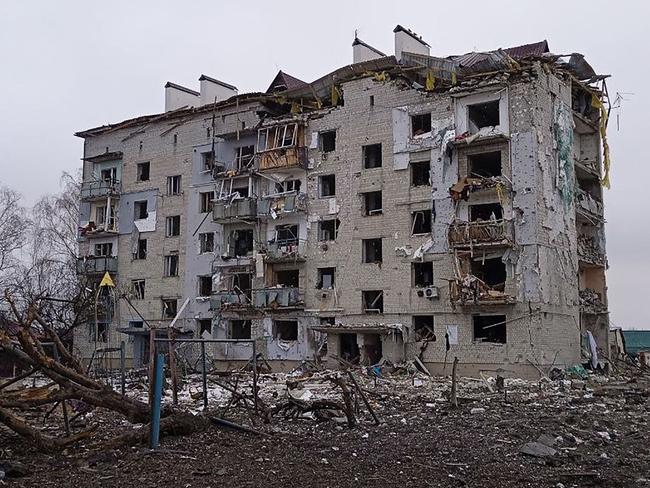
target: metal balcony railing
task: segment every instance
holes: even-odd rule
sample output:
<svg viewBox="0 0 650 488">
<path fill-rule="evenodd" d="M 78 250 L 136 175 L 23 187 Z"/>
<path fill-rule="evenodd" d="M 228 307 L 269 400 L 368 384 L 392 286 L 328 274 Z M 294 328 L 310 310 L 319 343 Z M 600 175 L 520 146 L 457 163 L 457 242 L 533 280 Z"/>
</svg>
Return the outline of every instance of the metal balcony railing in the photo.
<svg viewBox="0 0 650 488">
<path fill-rule="evenodd" d="M 77 257 L 76 269 L 78 274 L 102 274 L 106 272 L 112 273 L 116 273 L 118 268 L 118 258 L 111 256 L 90 256 L 86 257 Z"/>
<path fill-rule="evenodd" d="M 245 198 L 229 201 L 215 201 L 213 204 L 213 220 L 216 222 L 224 222 L 235 219 L 253 219 L 257 217 L 257 211 L 256 200 L 252 198 Z"/>
<path fill-rule="evenodd" d="M 295 261 L 305 261 L 306 240 L 291 239 L 289 240 L 281 240 L 269 242 L 266 245 L 264 250 L 266 253 L 266 261 L 270 263 L 276 262 Z"/>
<path fill-rule="evenodd" d="M 294 191 L 284 193 L 264 196 L 257 201 L 257 210 L 258 216 L 264 218 L 268 217 L 275 218 L 285 215 L 305 211 L 306 209 L 306 194 L 301 192 L 299 193 Z"/>
<path fill-rule="evenodd" d="M 575 195 L 576 206 L 578 210 L 601 218 L 603 217 L 603 206 L 602 202 L 598 200 L 593 197 L 588 193 L 580 188 L 576 188 Z"/>
<path fill-rule="evenodd" d="M 251 301 L 250 290 L 242 292 L 232 291 L 221 291 L 213 292 L 210 297 L 210 309 L 216 311 L 230 307 L 234 308 L 241 307 L 251 307 L 252 305 Z"/>
<path fill-rule="evenodd" d="M 501 219 L 499 220 L 489 220 L 485 221 L 481 220 L 469 222 L 456 221 L 449 226 L 448 239 L 451 246 L 462 246 L 496 244 L 504 244 L 512 241 L 512 227 L 511 222 Z"/>
<path fill-rule="evenodd" d="M 299 288 L 295 287 L 273 287 L 269 288 L 259 289 L 253 290 L 253 305 L 258 308 L 271 308 L 294 307 L 298 307 L 303 305 L 302 295 Z"/>
<path fill-rule="evenodd" d="M 79 228 L 79 237 L 84 237 L 89 238 L 106 236 L 106 234 L 118 234 L 118 224 L 116 218 L 111 218 L 109 222 L 97 225 L 92 221 L 88 223 L 84 226 Z"/>
<path fill-rule="evenodd" d="M 119 195 L 121 191 L 121 183 L 117 180 L 101 180 L 99 181 L 91 181 L 83 182 L 81 188 L 81 198 L 84 200 L 104 198 L 110 196 L 114 197 Z"/>
</svg>

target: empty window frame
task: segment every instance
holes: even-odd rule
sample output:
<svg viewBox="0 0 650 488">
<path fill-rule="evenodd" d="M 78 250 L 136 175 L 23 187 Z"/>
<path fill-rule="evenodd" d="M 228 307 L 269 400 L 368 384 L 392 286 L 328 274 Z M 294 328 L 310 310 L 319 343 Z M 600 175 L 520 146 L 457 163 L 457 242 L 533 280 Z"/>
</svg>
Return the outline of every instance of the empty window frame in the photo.
<svg viewBox="0 0 650 488">
<path fill-rule="evenodd" d="M 214 252 L 214 232 L 209 232 L 205 233 L 199 233 L 199 250 L 200 254 L 206 253 L 210 253 Z"/>
<path fill-rule="evenodd" d="M 214 191 L 207 192 L 199 192 L 199 213 L 207 213 L 212 211 L 214 196 L 215 198 Z"/>
<path fill-rule="evenodd" d="M 369 145 L 363 145 L 362 150 L 363 165 L 364 169 L 369 169 L 382 167 L 382 144 L 373 144 Z"/>
<path fill-rule="evenodd" d="M 321 152 L 333 152 L 336 148 L 336 130 L 332 130 L 319 133 L 319 144 Z"/>
<path fill-rule="evenodd" d="M 93 334 L 91 334 L 91 340 L 104 343 L 108 341 L 108 336 L 109 324 L 104 322 L 98 322 L 96 329 L 96 335 L 94 334 L 95 330 L 95 326 L 91 324 L 91 329 L 93 330 Z"/>
<path fill-rule="evenodd" d="M 430 185 L 430 161 L 422 161 L 420 162 L 410 162 L 411 182 L 411 186 L 414 187 L 422 186 L 426 186 Z"/>
<path fill-rule="evenodd" d="M 140 220 L 148 218 L 148 204 L 147 200 L 143 200 L 139 201 L 134 201 L 134 220 Z"/>
<path fill-rule="evenodd" d="M 243 293 L 250 297 L 250 293 L 252 286 L 252 275 L 248 273 L 237 273 L 232 275 L 232 287 L 231 289 L 238 293 Z"/>
<path fill-rule="evenodd" d="M 162 298 L 162 310 L 163 318 L 168 319 L 173 319 L 177 315 L 178 311 L 178 301 L 176 298 L 170 299 L 172 298 Z"/>
<path fill-rule="evenodd" d="M 331 197 L 335 197 L 336 193 L 335 174 L 325 175 L 319 176 L 319 196 L 322 198 Z"/>
<path fill-rule="evenodd" d="M 417 315 L 412 317 L 413 328 L 416 342 L 425 341 L 436 341 L 436 337 L 434 327 L 434 315 Z"/>
<path fill-rule="evenodd" d="M 286 224 L 284 225 L 276 226 L 276 241 L 278 245 L 297 245 L 299 241 L 299 229 L 297 224 Z"/>
<path fill-rule="evenodd" d="M 369 290 L 367 291 L 362 291 L 362 305 L 364 313 L 384 313 L 383 296 L 383 290 Z"/>
<path fill-rule="evenodd" d="M 274 284 L 283 287 L 289 287 L 298 288 L 300 283 L 299 280 L 299 270 L 295 269 L 290 269 L 288 270 L 277 270 L 274 274 Z"/>
<path fill-rule="evenodd" d="M 176 216 L 170 216 L 166 217 L 166 237 L 180 236 L 180 227 L 181 219 L 180 214 Z"/>
<path fill-rule="evenodd" d="M 419 288 L 428 287 L 433 285 L 433 262 L 416 262 L 412 264 L 412 282 L 414 287 Z"/>
<path fill-rule="evenodd" d="M 495 127 L 500 125 L 499 100 L 495 100 L 488 102 L 468 105 L 467 109 L 468 127 L 470 133 L 472 134 L 477 133 L 482 127 Z"/>
<path fill-rule="evenodd" d="M 432 127 L 431 122 L 431 113 L 426 113 L 422 114 L 411 115 L 411 135 L 416 136 L 431 132 Z"/>
<path fill-rule="evenodd" d="M 99 226 L 104 225 L 106 221 L 106 216 L 107 206 L 105 205 L 99 205 L 95 207 L 95 224 Z"/>
<path fill-rule="evenodd" d="M 490 257 L 479 256 L 472 258 L 470 265 L 470 273 L 478 278 L 491 288 L 500 291 L 505 291 L 505 284 L 507 277 L 506 265 L 503 261 L 501 256 Z"/>
<path fill-rule="evenodd" d="M 273 323 L 273 335 L 275 339 L 285 341 L 296 341 L 298 338 L 298 322 L 294 320 L 275 320 Z"/>
<path fill-rule="evenodd" d="M 164 256 L 164 277 L 174 277 L 178 276 L 179 269 L 179 258 L 178 254 L 173 254 Z"/>
<path fill-rule="evenodd" d="M 475 315 L 472 317 L 473 323 L 473 339 L 477 342 L 482 342 L 504 344 L 507 342 L 506 315 Z"/>
<path fill-rule="evenodd" d="M 334 289 L 335 281 L 336 267 L 327 267 L 325 268 L 318 268 L 317 273 L 317 289 Z"/>
<path fill-rule="evenodd" d="M 198 292 L 198 296 L 203 297 L 207 297 L 211 295 L 212 291 L 212 276 L 198 276 L 197 279 Z"/>
<path fill-rule="evenodd" d="M 251 320 L 230 320 L 228 326 L 228 339 L 239 340 L 247 340 L 251 339 Z"/>
<path fill-rule="evenodd" d="M 280 126 L 260 129 L 258 132 L 258 150 L 264 151 L 295 146 L 297 141 L 298 129 L 297 124 L 289 124 Z"/>
<path fill-rule="evenodd" d="M 335 317 L 333 316 L 329 316 L 325 317 L 320 317 L 320 325 L 335 325 Z"/>
<path fill-rule="evenodd" d="M 231 232 L 229 236 L 229 256 L 234 257 L 246 257 L 252 255 L 254 243 L 254 233 L 252 229 L 239 229 Z"/>
<path fill-rule="evenodd" d="M 484 153 L 473 154 L 467 155 L 468 175 L 472 177 L 494 177 L 502 175 L 502 164 L 501 151 L 493 151 Z"/>
<path fill-rule="evenodd" d="M 301 180 L 297 179 L 292 179 L 290 180 L 286 180 L 282 182 L 275 183 L 275 189 L 276 193 L 299 192 L 301 187 Z"/>
<path fill-rule="evenodd" d="M 412 220 L 411 233 L 412 235 L 425 234 L 431 233 L 432 226 L 431 223 L 431 210 L 420 210 L 412 213 Z"/>
<path fill-rule="evenodd" d="M 215 152 L 211 151 L 201 153 L 201 165 L 202 171 L 212 171 L 215 165 Z"/>
<path fill-rule="evenodd" d="M 128 323 L 128 327 L 131 328 L 143 329 L 144 325 L 144 322 L 141 320 L 130 320 Z"/>
<path fill-rule="evenodd" d="M 488 221 L 501 220 L 503 217 L 503 211 L 502 206 L 498 203 L 492 203 L 486 204 L 469 205 L 469 220 L 473 222 L 476 221 Z"/>
<path fill-rule="evenodd" d="M 138 260 L 146 259 L 147 255 L 147 239 L 138 239 L 137 247 L 133 255 L 133 259 Z"/>
<path fill-rule="evenodd" d="M 111 168 L 107 168 L 100 171 L 100 179 L 105 182 L 111 182 L 109 183 L 117 182 L 117 170 L 116 166 Z"/>
<path fill-rule="evenodd" d="M 143 162 L 137 164 L 136 171 L 136 180 L 142 182 L 149 181 L 150 177 L 150 162 Z"/>
<path fill-rule="evenodd" d="M 336 240 L 340 223 L 340 219 L 326 219 L 320 221 L 318 225 L 318 235 L 319 241 L 332 241 Z"/>
<path fill-rule="evenodd" d="M 181 195 L 181 183 L 182 179 L 181 175 L 174 175 L 172 176 L 168 176 L 166 185 L 167 191 L 167 195 Z"/>
<path fill-rule="evenodd" d="M 357 334 L 353 333 L 344 333 L 339 335 L 339 354 L 342 359 L 350 363 L 354 364 L 358 364 L 360 360 L 360 351 L 357 339 Z"/>
<path fill-rule="evenodd" d="M 382 263 L 382 238 L 375 238 L 373 239 L 362 239 L 362 263 Z"/>
<path fill-rule="evenodd" d="M 103 243 L 99 244 L 95 244 L 94 249 L 94 256 L 101 257 L 108 257 L 112 256 L 112 250 L 113 246 L 112 243 Z"/>
<path fill-rule="evenodd" d="M 202 337 L 205 332 L 206 334 L 206 332 L 210 335 L 212 335 L 212 319 L 198 319 L 197 322 L 197 327 L 196 329 L 199 337 Z"/>
<path fill-rule="evenodd" d="M 137 280 L 132 280 L 131 283 L 132 292 L 135 299 L 144 299 L 145 297 L 145 280 L 143 279 L 139 279 Z"/>
<path fill-rule="evenodd" d="M 253 145 L 246 146 L 241 146 L 236 148 L 235 153 L 235 168 L 238 172 L 249 168 L 250 165 L 254 158 L 255 150 Z"/>
<path fill-rule="evenodd" d="M 362 194 L 363 200 L 363 214 L 367 216 L 376 215 L 382 214 L 383 210 L 382 205 L 382 191 L 374 191 L 372 192 L 367 192 Z"/>
</svg>

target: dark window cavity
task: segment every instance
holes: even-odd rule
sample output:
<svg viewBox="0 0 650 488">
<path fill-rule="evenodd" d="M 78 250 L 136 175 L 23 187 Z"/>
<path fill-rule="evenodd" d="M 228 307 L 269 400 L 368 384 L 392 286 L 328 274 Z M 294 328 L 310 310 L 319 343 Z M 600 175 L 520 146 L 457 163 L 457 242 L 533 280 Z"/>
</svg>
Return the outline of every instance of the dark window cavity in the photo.
<svg viewBox="0 0 650 488">
<path fill-rule="evenodd" d="M 291 320 L 275 320 L 273 326 L 274 338 L 279 340 L 288 341 L 294 341 L 298 339 L 298 322 Z"/>
<path fill-rule="evenodd" d="M 506 266 L 501 257 L 497 257 L 485 258 L 481 256 L 473 258 L 471 262 L 471 274 L 477 277 L 490 287 L 499 291 L 505 291 L 505 284 L 507 276 L 506 270 Z"/>
<path fill-rule="evenodd" d="M 431 233 L 431 210 L 420 210 L 412 213 L 412 228 L 411 235 L 423 234 Z"/>
<path fill-rule="evenodd" d="M 200 253 L 207 253 L 214 252 L 214 232 L 209 232 L 207 233 L 200 233 L 199 236 Z"/>
<path fill-rule="evenodd" d="M 433 262 L 417 262 L 412 264 L 413 286 L 416 287 L 428 287 L 433 285 Z"/>
<path fill-rule="evenodd" d="M 493 177 L 502 175 L 501 151 L 490 152 L 468 155 L 468 174 L 472 177 Z"/>
<path fill-rule="evenodd" d="M 382 166 L 382 145 L 380 144 L 364 145 L 362 149 L 362 154 L 364 165 L 364 169 L 378 168 Z"/>
<path fill-rule="evenodd" d="M 332 241 L 336 240 L 337 235 L 340 224 L 340 219 L 327 219 L 319 222 L 319 227 L 318 231 L 319 237 L 319 241 Z"/>
<path fill-rule="evenodd" d="M 505 344 L 507 339 L 506 324 L 506 315 L 475 315 L 472 317 L 473 321 L 473 327 L 474 341 L 483 342 Z"/>
<path fill-rule="evenodd" d="M 167 277 L 173 277 L 178 276 L 179 257 L 176 253 L 176 255 L 168 255 L 164 257 L 165 261 L 164 266 L 164 275 Z"/>
<path fill-rule="evenodd" d="M 245 257 L 251 255 L 253 251 L 253 229 L 239 229 L 231 232 L 229 238 L 229 256 L 234 257 Z"/>
<path fill-rule="evenodd" d="M 199 213 L 207 213 L 212 211 L 213 202 L 214 198 L 214 194 L 213 190 L 208 192 L 199 192 Z"/>
<path fill-rule="evenodd" d="M 296 270 L 279 270 L 275 272 L 275 284 L 284 287 L 299 287 L 299 270 L 295 269 Z"/>
<path fill-rule="evenodd" d="M 469 215 L 470 221 L 482 221 L 499 220 L 503 218 L 503 213 L 502 206 L 498 203 L 490 203 L 492 204 L 487 204 L 469 205 Z"/>
<path fill-rule="evenodd" d="M 415 336 L 415 341 L 419 342 L 422 341 L 436 341 L 436 337 L 434 329 L 434 315 L 422 315 L 420 316 L 413 316 L 413 325 Z"/>
<path fill-rule="evenodd" d="M 206 297 L 211 295 L 212 291 L 212 276 L 198 276 L 198 293 L 200 297 Z"/>
<path fill-rule="evenodd" d="M 148 203 L 146 199 L 141 201 L 134 201 L 134 220 L 139 220 L 148 218 Z"/>
<path fill-rule="evenodd" d="M 411 186 L 415 187 L 420 186 L 426 186 L 430 185 L 430 161 L 424 161 L 422 162 L 413 162 L 410 164 L 411 174 Z"/>
<path fill-rule="evenodd" d="M 168 216 L 166 219 L 166 237 L 179 236 L 180 234 L 180 222 L 181 216 Z"/>
<path fill-rule="evenodd" d="M 368 291 L 362 291 L 362 295 L 363 311 L 366 313 L 384 313 L 383 298 L 383 290 L 370 290 Z"/>
<path fill-rule="evenodd" d="M 335 277 L 336 267 L 328 267 L 326 268 L 318 268 L 318 278 L 317 289 L 330 289 L 334 288 L 335 282 Z"/>
<path fill-rule="evenodd" d="M 324 175 L 319 177 L 319 187 L 320 197 L 332 197 L 336 195 L 335 175 L 331 174 L 332 175 Z"/>
<path fill-rule="evenodd" d="M 427 113 L 423 114 L 411 115 L 411 131 L 412 136 L 416 136 L 430 132 L 432 128 L 431 123 L 431 113 Z"/>
<path fill-rule="evenodd" d="M 382 263 L 382 238 L 376 238 L 374 239 L 362 239 L 362 252 L 363 254 L 362 259 L 364 263 Z"/>
<path fill-rule="evenodd" d="M 136 251 L 134 254 L 134 259 L 139 260 L 146 259 L 147 255 L 147 239 L 139 239 L 138 242 Z"/>
<path fill-rule="evenodd" d="M 177 314 L 178 306 L 177 308 L 178 303 L 178 299 L 162 299 L 163 309 L 163 318 L 173 319 Z"/>
<path fill-rule="evenodd" d="M 141 163 L 138 163 L 136 169 L 136 177 L 137 181 L 149 181 L 150 177 L 150 162 L 145 162 Z"/>
<path fill-rule="evenodd" d="M 333 152 L 336 148 L 336 133 L 335 129 L 330 131 L 322 132 L 319 134 L 320 144 L 320 148 L 322 152 Z"/>
<path fill-rule="evenodd" d="M 468 124 L 469 132 L 473 134 L 478 132 L 482 127 L 495 127 L 500 124 L 499 109 L 499 100 L 471 105 L 468 106 Z"/>
<path fill-rule="evenodd" d="M 228 338 L 238 340 L 246 340 L 251 339 L 251 320 L 231 320 L 229 323 Z"/>
<path fill-rule="evenodd" d="M 366 216 L 382 214 L 382 191 L 374 191 L 370 192 L 363 193 L 363 200 L 364 206 L 363 211 Z"/>
</svg>

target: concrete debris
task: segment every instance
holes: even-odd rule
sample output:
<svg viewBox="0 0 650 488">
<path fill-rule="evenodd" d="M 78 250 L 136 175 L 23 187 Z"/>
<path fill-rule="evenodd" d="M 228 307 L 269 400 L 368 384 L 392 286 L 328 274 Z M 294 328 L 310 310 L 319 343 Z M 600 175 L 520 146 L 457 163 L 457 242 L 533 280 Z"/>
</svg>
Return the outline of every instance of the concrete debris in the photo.
<svg viewBox="0 0 650 488">
<path fill-rule="evenodd" d="M 523 445 L 520 449 L 520 453 L 535 457 L 539 457 L 541 458 L 553 456 L 558 452 L 556 450 L 546 445 L 539 442 L 530 442 Z"/>
</svg>

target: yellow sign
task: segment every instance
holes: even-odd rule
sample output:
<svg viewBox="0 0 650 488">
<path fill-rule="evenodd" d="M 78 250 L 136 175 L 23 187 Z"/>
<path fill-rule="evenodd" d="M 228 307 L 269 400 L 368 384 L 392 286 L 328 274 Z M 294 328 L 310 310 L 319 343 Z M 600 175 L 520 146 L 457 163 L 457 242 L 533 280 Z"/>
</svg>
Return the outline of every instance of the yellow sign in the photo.
<svg viewBox="0 0 650 488">
<path fill-rule="evenodd" d="M 102 287 L 104 286 L 115 287 L 115 285 L 108 272 L 105 272 L 105 273 L 101 281 L 99 286 Z"/>
</svg>

